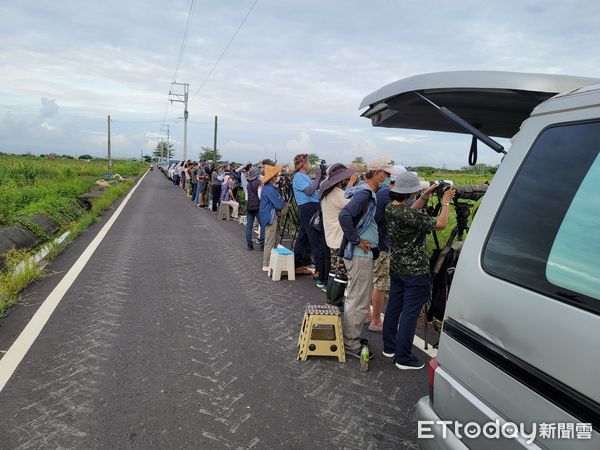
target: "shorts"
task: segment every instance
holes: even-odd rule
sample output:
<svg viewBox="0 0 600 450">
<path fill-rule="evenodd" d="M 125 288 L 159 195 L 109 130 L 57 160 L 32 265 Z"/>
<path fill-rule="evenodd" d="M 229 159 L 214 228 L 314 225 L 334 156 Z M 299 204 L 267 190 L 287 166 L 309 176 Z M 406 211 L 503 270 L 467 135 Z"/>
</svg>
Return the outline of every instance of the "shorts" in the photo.
<svg viewBox="0 0 600 450">
<path fill-rule="evenodd" d="M 339 249 L 330 249 L 331 257 L 330 272 L 333 273 L 335 278 L 340 281 L 347 281 L 348 279 L 347 273 L 347 269 L 344 263 L 344 258 L 339 256 L 338 255 Z"/>
<path fill-rule="evenodd" d="M 376 290 L 385 292 L 389 292 L 390 286 L 390 256 L 389 252 L 381 251 L 379 256 L 374 262 L 374 268 L 373 285 Z"/>
</svg>

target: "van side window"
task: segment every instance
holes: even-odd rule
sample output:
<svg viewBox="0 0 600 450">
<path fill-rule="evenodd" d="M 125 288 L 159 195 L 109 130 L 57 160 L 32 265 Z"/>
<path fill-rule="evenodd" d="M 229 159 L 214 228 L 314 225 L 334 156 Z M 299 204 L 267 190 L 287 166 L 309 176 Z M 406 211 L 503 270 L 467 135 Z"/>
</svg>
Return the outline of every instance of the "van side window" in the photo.
<svg viewBox="0 0 600 450">
<path fill-rule="evenodd" d="M 483 266 L 490 274 L 600 315 L 600 194 L 600 121 L 553 126 L 542 131 L 532 147 L 507 194 L 490 232 L 483 256 Z"/>
<path fill-rule="evenodd" d="M 600 156 L 598 156 L 582 182 L 561 224 L 550 252 L 546 269 L 546 278 L 554 285 L 587 295 L 592 298 L 600 299 L 600 240 L 597 236 L 600 230 Z"/>
</svg>

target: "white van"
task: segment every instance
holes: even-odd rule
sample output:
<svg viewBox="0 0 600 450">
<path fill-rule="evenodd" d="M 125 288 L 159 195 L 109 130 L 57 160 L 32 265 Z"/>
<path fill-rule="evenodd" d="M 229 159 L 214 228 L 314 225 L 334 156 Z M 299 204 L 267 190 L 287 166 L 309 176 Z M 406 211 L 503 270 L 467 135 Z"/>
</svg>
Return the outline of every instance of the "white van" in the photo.
<svg viewBox="0 0 600 450">
<path fill-rule="evenodd" d="M 444 106 L 487 135 L 512 138 L 512 143 L 484 197 L 462 249 L 450 291 L 437 358 L 428 362 L 430 395 L 418 401 L 415 411 L 422 448 L 474 448 L 497 449 L 526 448 L 571 449 L 600 449 L 600 80 L 566 76 L 496 72 L 448 72 L 411 77 L 384 87 L 366 97 L 361 106 L 369 108 L 363 114 L 377 126 L 460 132 L 466 132 L 436 109 Z M 525 436 L 512 433 L 512 424 L 524 424 Z"/>
</svg>

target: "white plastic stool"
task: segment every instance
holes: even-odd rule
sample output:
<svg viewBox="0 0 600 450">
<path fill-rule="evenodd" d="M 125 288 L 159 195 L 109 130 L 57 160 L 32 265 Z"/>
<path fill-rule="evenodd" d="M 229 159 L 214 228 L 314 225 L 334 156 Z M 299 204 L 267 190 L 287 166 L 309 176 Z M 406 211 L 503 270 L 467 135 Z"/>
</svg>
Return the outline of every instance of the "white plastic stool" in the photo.
<svg viewBox="0 0 600 450">
<path fill-rule="evenodd" d="M 280 281 L 282 273 L 286 271 L 288 280 L 295 280 L 295 275 L 294 252 L 284 247 L 280 246 L 271 250 L 269 266 L 268 272 L 268 276 L 272 277 L 272 281 Z"/>
</svg>

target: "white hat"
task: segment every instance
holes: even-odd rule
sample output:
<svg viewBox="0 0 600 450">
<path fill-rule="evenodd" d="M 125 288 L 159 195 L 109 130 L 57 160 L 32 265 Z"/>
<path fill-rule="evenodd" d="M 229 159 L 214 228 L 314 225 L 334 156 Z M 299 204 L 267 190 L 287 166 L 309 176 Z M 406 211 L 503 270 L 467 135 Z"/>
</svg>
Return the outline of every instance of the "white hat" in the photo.
<svg viewBox="0 0 600 450">
<path fill-rule="evenodd" d="M 379 157 L 370 161 L 367 165 L 367 171 L 378 170 L 383 170 L 389 173 L 393 167 L 392 163 L 390 159 L 386 157 Z"/>
<path fill-rule="evenodd" d="M 405 167 L 403 165 L 399 164 L 393 166 L 390 172 L 392 183 L 396 180 L 398 175 L 407 171 Z"/>
</svg>

